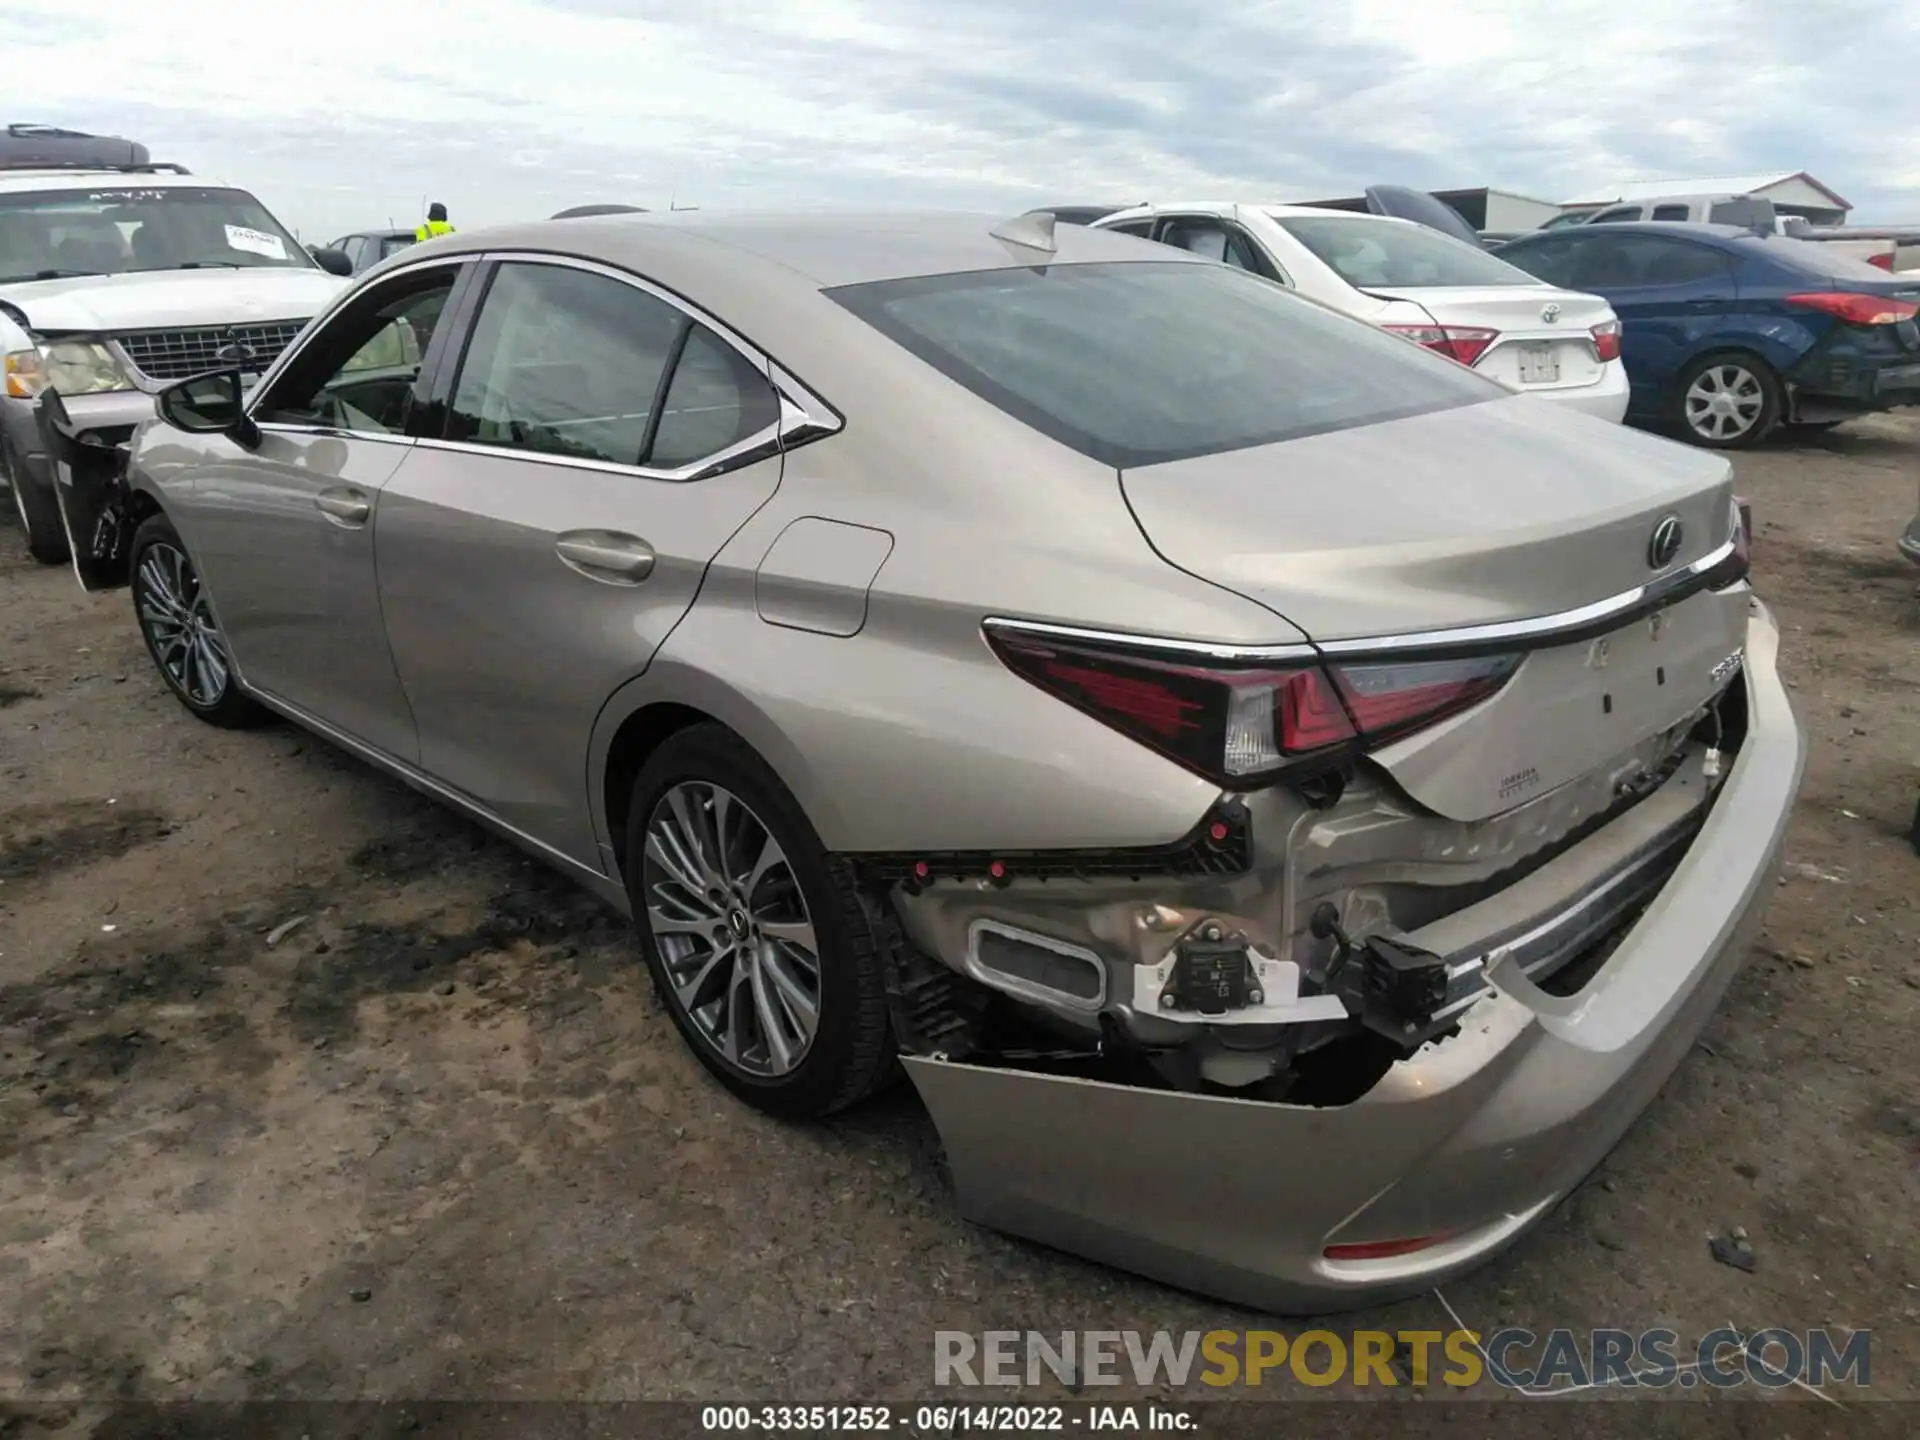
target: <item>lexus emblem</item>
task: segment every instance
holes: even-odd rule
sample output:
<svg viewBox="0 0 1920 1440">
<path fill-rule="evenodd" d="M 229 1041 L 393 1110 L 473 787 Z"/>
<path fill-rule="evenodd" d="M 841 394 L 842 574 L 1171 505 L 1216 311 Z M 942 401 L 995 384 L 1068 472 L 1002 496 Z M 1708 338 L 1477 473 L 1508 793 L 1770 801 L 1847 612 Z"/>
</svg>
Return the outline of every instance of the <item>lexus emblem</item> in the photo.
<svg viewBox="0 0 1920 1440">
<path fill-rule="evenodd" d="M 1561 308 L 1557 303 L 1549 302 L 1542 307 L 1541 314 L 1541 320 L 1545 323 L 1552 324 L 1557 322 L 1561 313 Z"/>
<path fill-rule="evenodd" d="M 1650 567 L 1657 570 L 1665 568 L 1677 557 L 1683 544 L 1684 534 L 1682 523 L 1677 515 L 1669 514 L 1659 520 L 1652 532 L 1647 549 L 1647 560 Z"/>
</svg>

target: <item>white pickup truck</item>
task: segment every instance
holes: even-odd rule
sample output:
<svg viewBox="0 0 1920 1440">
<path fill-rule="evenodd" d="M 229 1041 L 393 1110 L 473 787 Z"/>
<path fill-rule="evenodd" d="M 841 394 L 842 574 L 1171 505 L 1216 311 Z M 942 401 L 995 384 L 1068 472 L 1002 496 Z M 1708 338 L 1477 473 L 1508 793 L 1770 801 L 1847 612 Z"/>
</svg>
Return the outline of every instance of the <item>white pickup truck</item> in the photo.
<svg viewBox="0 0 1920 1440">
<path fill-rule="evenodd" d="M 1835 251 L 1892 273 L 1920 272 L 1920 226 L 1888 227 L 1815 227 L 1788 218 L 1781 232 L 1797 239 L 1832 246 Z"/>
</svg>

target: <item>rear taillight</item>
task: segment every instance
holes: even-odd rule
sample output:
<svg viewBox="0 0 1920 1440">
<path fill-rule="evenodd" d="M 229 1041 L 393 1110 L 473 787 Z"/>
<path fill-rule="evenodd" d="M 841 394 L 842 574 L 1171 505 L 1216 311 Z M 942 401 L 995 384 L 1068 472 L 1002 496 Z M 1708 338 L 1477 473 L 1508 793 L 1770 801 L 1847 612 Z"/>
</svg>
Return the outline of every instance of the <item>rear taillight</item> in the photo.
<svg viewBox="0 0 1920 1440">
<path fill-rule="evenodd" d="M 1904 300 L 1854 292 L 1815 292 L 1798 294 L 1786 297 L 1787 304 L 1831 314 L 1847 323 L 1867 326 L 1896 324 L 1914 319 L 1920 312 L 1920 305 Z"/>
<path fill-rule="evenodd" d="M 1894 268 L 1894 252 L 1888 251 L 1869 257 L 1867 263 L 1881 269 L 1892 272 Z"/>
<path fill-rule="evenodd" d="M 1729 524 L 1732 550 L 1729 556 L 1716 564 L 1706 577 L 1708 587 L 1720 589 L 1747 578 L 1751 567 L 1751 511 L 1749 503 L 1736 496 L 1731 503 Z"/>
<path fill-rule="evenodd" d="M 1448 357 L 1463 365 L 1472 366 L 1498 337 L 1499 331 L 1490 328 L 1428 325 L 1388 325 L 1383 328 Z"/>
<path fill-rule="evenodd" d="M 1458 712 L 1496 692 L 1520 665 L 1520 654 L 1437 661 L 1372 661 L 1362 664 L 1314 663 L 1259 668 L 1185 663 L 1095 643 L 1059 640 L 1017 629 L 989 627 L 986 638 L 1002 663 L 1037 687 L 1227 789 L 1253 789 L 1303 765 L 1318 769 L 1350 750 L 1406 734 Z"/>
<path fill-rule="evenodd" d="M 1616 319 L 1593 326 L 1590 332 L 1598 360 L 1604 363 L 1616 360 L 1621 356 L 1621 323 Z"/>
</svg>

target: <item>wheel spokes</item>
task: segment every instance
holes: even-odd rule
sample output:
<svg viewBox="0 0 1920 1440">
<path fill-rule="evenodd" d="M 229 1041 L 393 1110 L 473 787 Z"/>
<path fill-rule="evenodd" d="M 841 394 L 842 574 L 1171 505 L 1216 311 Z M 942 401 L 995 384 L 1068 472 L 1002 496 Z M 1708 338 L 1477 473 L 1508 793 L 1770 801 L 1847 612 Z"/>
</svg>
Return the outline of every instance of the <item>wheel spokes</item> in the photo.
<svg viewBox="0 0 1920 1440">
<path fill-rule="evenodd" d="M 789 860 L 760 817 L 736 795 L 712 783 L 689 780 L 673 787 L 657 802 L 648 823 L 641 861 L 646 923 L 675 999 L 698 1037 L 733 1068 L 761 1077 L 784 1076 L 803 1061 L 818 1030 L 821 992 L 818 938 Z"/>
</svg>

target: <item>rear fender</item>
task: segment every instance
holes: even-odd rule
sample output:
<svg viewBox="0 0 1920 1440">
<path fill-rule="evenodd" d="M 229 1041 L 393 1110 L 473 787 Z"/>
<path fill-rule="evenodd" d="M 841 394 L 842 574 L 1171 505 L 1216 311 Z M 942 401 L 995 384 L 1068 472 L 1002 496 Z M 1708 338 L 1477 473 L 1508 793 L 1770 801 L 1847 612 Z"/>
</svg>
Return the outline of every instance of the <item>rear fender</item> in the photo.
<svg viewBox="0 0 1920 1440">
<path fill-rule="evenodd" d="M 54 480 L 54 489 L 77 580 L 85 591 L 96 592 L 125 586 L 129 580 L 128 555 L 135 523 L 131 492 L 125 479 L 129 445 L 107 445 L 76 427 L 57 391 L 50 388 L 42 393 L 35 412 Z"/>
</svg>

